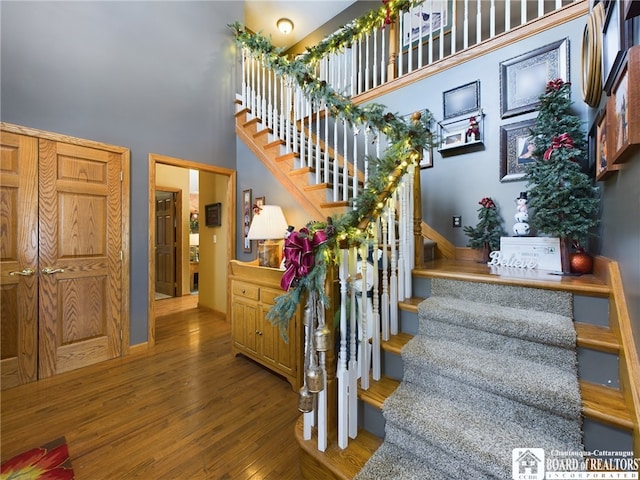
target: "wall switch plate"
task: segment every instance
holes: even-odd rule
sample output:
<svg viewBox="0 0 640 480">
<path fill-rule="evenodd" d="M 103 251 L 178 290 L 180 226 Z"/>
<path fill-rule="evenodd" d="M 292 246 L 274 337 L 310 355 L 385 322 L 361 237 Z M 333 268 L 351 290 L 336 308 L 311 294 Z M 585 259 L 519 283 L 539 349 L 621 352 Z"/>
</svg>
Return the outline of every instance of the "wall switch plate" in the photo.
<svg viewBox="0 0 640 480">
<path fill-rule="evenodd" d="M 459 215 L 454 215 L 452 218 L 452 227 L 456 228 L 460 228 L 462 226 L 461 223 L 461 216 Z"/>
</svg>

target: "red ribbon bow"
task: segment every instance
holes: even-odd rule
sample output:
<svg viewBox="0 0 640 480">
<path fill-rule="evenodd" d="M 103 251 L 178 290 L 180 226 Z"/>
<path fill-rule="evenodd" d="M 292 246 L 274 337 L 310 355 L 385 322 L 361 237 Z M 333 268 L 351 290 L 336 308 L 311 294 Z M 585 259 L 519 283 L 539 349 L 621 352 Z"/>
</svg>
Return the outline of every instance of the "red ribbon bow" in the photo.
<svg viewBox="0 0 640 480">
<path fill-rule="evenodd" d="M 492 199 L 489 197 L 484 197 L 479 203 L 482 207 L 487 208 L 493 208 L 496 206 Z"/>
<path fill-rule="evenodd" d="M 391 16 L 391 12 L 389 4 L 389 0 L 382 0 L 382 4 L 386 5 L 386 15 L 384 21 L 383 29 L 385 25 L 388 25 L 392 23 Z"/>
<path fill-rule="evenodd" d="M 561 89 L 564 85 L 565 83 L 561 78 L 557 78 L 557 79 L 549 81 L 547 84 L 546 91 L 548 93 L 552 91 L 557 91 Z"/>
<path fill-rule="evenodd" d="M 559 136 L 554 137 L 552 144 L 545 152 L 543 156 L 544 160 L 549 160 L 554 150 L 565 147 L 568 148 L 574 148 L 574 143 L 572 138 L 567 132 Z"/>
<path fill-rule="evenodd" d="M 294 281 L 309 274 L 315 265 L 315 256 L 314 249 L 328 240 L 328 236 L 324 230 L 318 230 L 311 235 L 307 228 L 303 228 L 298 232 L 292 232 L 285 241 L 284 252 L 286 270 L 281 279 L 281 286 L 286 292 L 290 289 Z"/>
</svg>

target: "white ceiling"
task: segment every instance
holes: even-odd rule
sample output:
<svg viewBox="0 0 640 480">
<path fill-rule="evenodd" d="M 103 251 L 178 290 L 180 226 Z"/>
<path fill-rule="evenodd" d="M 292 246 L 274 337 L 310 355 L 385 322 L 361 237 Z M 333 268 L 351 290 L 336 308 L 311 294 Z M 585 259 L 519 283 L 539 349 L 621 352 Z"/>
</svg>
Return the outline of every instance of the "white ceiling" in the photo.
<svg viewBox="0 0 640 480">
<path fill-rule="evenodd" d="M 245 26 L 255 32 L 259 32 L 266 37 L 271 36 L 273 46 L 282 48 L 289 48 L 355 2 L 357 0 L 298 0 L 294 1 L 254 0 L 245 0 Z M 276 21 L 282 17 L 291 19 L 295 27 L 290 34 L 284 35 L 277 30 Z"/>
</svg>

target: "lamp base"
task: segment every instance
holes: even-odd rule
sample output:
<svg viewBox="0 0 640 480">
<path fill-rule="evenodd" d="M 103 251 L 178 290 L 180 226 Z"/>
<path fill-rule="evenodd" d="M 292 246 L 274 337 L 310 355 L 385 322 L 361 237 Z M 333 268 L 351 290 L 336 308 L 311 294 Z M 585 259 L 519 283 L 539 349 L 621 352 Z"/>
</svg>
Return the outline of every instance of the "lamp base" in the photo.
<svg viewBox="0 0 640 480">
<path fill-rule="evenodd" d="M 281 260 L 281 247 L 280 242 L 268 242 L 266 241 L 258 244 L 258 256 L 259 266 L 264 267 L 276 268 L 280 268 Z"/>
</svg>

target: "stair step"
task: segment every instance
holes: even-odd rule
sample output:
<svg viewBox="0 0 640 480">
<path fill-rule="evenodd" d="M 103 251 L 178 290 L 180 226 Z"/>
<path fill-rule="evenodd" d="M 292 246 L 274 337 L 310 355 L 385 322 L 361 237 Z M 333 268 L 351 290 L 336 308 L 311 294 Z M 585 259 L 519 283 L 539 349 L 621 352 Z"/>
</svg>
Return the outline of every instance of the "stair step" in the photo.
<svg viewBox="0 0 640 480">
<path fill-rule="evenodd" d="M 407 333 L 401 332 L 396 335 L 391 336 L 389 340 L 381 342 L 381 346 L 383 350 L 400 356 L 402 348 L 413 338 L 413 335 Z"/>
<path fill-rule="evenodd" d="M 412 297 L 399 302 L 398 303 L 399 309 L 403 310 L 408 312 L 417 313 L 418 309 L 418 305 L 426 298 L 418 297 Z"/>
<path fill-rule="evenodd" d="M 390 396 L 400 383 L 400 381 L 383 375 L 380 380 L 376 381 L 370 378 L 369 389 L 365 390 L 358 388 L 358 398 L 370 405 L 379 409 L 382 409 L 382 405 L 386 399 Z"/>
<path fill-rule="evenodd" d="M 311 440 L 303 440 L 303 416 L 300 416 L 295 427 L 295 436 L 302 450 L 301 461 L 301 470 L 307 473 L 306 478 L 312 478 L 316 480 L 351 480 L 362 468 L 366 462 L 382 443 L 382 439 L 364 430 L 359 430 L 357 439 L 350 439 L 347 448 L 341 450 L 334 441 L 327 446 L 326 451 L 322 452 L 317 449 L 317 436 L 314 430 Z"/>
<path fill-rule="evenodd" d="M 579 381 L 582 398 L 584 416 L 616 427 L 631 430 L 633 429 L 633 420 L 630 414 L 621 391 L 620 390 L 584 381 Z"/>
<path fill-rule="evenodd" d="M 277 139 L 264 145 L 264 149 L 269 149 L 285 145 L 285 143 L 284 141 L 280 139 Z"/>
<path fill-rule="evenodd" d="M 619 354 L 620 350 L 620 343 L 610 328 L 578 322 L 575 322 L 575 326 L 577 335 L 577 345 L 580 347 L 588 348 L 608 353 Z"/>
</svg>

